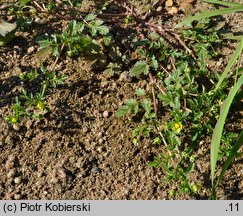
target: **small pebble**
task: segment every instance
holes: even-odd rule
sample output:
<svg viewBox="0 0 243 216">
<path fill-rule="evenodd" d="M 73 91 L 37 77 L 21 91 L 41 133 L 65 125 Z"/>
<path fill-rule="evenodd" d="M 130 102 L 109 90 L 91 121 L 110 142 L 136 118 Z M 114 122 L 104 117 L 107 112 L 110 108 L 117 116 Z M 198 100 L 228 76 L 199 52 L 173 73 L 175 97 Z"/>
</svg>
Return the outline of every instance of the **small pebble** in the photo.
<svg viewBox="0 0 243 216">
<path fill-rule="evenodd" d="M 58 177 L 63 179 L 67 177 L 67 175 L 65 171 L 62 167 L 58 167 L 54 169 L 53 172 L 53 177 Z"/>
<path fill-rule="evenodd" d="M 16 177 L 14 180 L 15 184 L 20 184 L 21 182 L 21 178 L 20 177 Z"/>
<path fill-rule="evenodd" d="M 93 115 L 97 117 L 99 117 L 99 110 L 94 110 Z"/>
<path fill-rule="evenodd" d="M 86 127 L 84 127 L 82 131 L 83 131 L 84 134 L 88 133 L 89 129 Z"/>
<path fill-rule="evenodd" d="M 17 131 L 21 130 L 20 129 L 20 126 L 17 124 L 13 124 L 13 129 Z"/>
<path fill-rule="evenodd" d="M 102 138 L 103 134 L 104 133 L 100 132 L 97 134 L 97 138 Z"/>
<path fill-rule="evenodd" d="M 9 136 L 7 136 L 5 140 L 5 143 L 9 145 L 13 145 L 13 139 Z"/>
<path fill-rule="evenodd" d="M 25 125 L 28 130 L 31 129 L 33 122 L 31 120 L 27 120 L 25 124 Z"/>
<path fill-rule="evenodd" d="M 40 171 L 39 173 L 38 171 L 37 178 L 41 178 L 44 174 L 44 172 Z"/>
<path fill-rule="evenodd" d="M 32 46 L 27 49 L 27 53 L 30 54 L 34 52 L 35 51 L 35 47 L 33 46 Z"/>
<path fill-rule="evenodd" d="M 7 161 L 5 166 L 6 166 L 7 171 L 8 170 L 14 167 L 14 162 L 10 161 Z"/>
<path fill-rule="evenodd" d="M 9 163 L 10 162 L 14 162 L 16 160 L 16 156 L 12 155 L 11 154 L 8 158 Z"/>
<path fill-rule="evenodd" d="M 98 140 L 99 144 L 101 144 L 105 141 L 101 138 Z"/>
<path fill-rule="evenodd" d="M 162 10 L 163 8 L 164 7 L 160 6 L 155 10 L 158 12 Z"/>
<path fill-rule="evenodd" d="M 121 81 L 130 82 L 132 81 L 132 78 L 129 73 L 125 71 L 126 72 L 121 73 L 120 76 L 119 80 Z"/>
<path fill-rule="evenodd" d="M 11 193 L 6 193 L 5 195 L 5 199 L 8 200 L 12 200 L 13 196 L 13 194 Z"/>
<path fill-rule="evenodd" d="M 15 200 L 20 200 L 22 198 L 21 194 L 15 194 L 14 197 Z"/>
<path fill-rule="evenodd" d="M 40 25 L 43 25 L 48 23 L 48 20 L 44 18 L 40 18 L 38 16 L 35 20 L 36 23 Z"/>
<path fill-rule="evenodd" d="M 11 169 L 7 174 L 7 178 L 13 178 L 16 174 L 16 173 L 15 169 Z"/>
<path fill-rule="evenodd" d="M 92 173 L 99 173 L 100 171 L 98 167 L 96 166 L 94 166 L 91 170 Z"/>
<path fill-rule="evenodd" d="M 109 112 L 108 111 L 104 111 L 103 113 L 103 117 L 106 118 L 110 117 L 109 116 Z"/>
<path fill-rule="evenodd" d="M 63 179 L 67 177 L 67 175 L 65 171 L 63 171 L 65 170 L 61 168 L 59 169 L 58 169 L 57 173 L 59 177 Z"/>
<path fill-rule="evenodd" d="M 16 45 L 14 46 L 14 50 L 19 51 L 17 52 L 22 52 L 22 48 Z"/>
<path fill-rule="evenodd" d="M 97 150 L 98 152 L 102 152 L 102 147 L 98 147 Z"/>
<path fill-rule="evenodd" d="M 50 182 L 55 184 L 56 182 L 57 184 L 58 180 L 56 177 L 52 177 L 50 181 Z"/>
<path fill-rule="evenodd" d="M 168 64 L 167 67 L 168 70 L 172 70 L 172 65 L 170 64 Z"/>
</svg>

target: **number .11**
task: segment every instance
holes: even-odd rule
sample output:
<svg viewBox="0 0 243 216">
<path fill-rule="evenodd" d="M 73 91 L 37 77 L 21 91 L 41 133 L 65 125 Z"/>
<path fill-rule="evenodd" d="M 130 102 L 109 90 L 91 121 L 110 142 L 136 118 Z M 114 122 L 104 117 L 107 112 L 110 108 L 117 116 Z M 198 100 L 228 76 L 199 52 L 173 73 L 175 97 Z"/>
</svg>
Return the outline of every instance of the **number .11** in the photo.
<svg viewBox="0 0 243 216">
<path fill-rule="evenodd" d="M 239 203 L 234 204 L 233 203 L 229 204 L 230 207 L 230 211 L 237 211 L 238 213 L 239 209 Z"/>
</svg>

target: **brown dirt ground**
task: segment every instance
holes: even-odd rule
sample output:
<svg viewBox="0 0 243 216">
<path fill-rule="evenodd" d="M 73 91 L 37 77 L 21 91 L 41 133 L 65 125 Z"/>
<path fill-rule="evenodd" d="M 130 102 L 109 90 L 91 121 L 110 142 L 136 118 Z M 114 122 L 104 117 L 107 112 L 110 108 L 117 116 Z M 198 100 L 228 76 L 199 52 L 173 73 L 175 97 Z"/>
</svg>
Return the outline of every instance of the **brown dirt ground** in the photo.
<svg viewBox="0 0 243 216">
<path fill-rule="evenodd" d="M 35 41 L 36 35 L 42 35 L 47 32 L 52 33 L 56 27 L 60 28 L 65 24 L 61 23 L 53 23 L 51 29 L 49 24 L 42 25 L 34 24 L 30 31 L 22 32 L 7 46 L 0 48 L 0 153 L 0 199 L 117 199 L 142 200 L 169 199 L 169 190 L 177 185 L 161 188 L 161 182 L 164 174 L 162 169 L 148 168 L 147 163 L 153 158 L 151 156 L 160 154 L 160 149 L 152 144 L 148 139 L 136 146 L 131 143 L 131 134 L 134 124 L 126 119 L 118 119 L 114 114 L 126 99 L 133 97 L 134 90 L 138 87 L 143 87 L 147 85 L 147 81 L 136 81 L 125 79 L 123 75 L 109 78 L 91 69 L 91 63 L 80 59 L 65 59 L 57 65 L 57 73 L 69 75 L 65 84 L 49 91 L 47 101 L 51 111 L 40 121 L 30 120 L 24 123 L 16 130 L 4 121 L 3 116 L 11 113 L 11 106 L 23 87 L 18 77 L 20 73 L 36 67 L 35 55 L 37 48 Z M 191 178 L 202 183 L 203 188 L 198 195 L 178 195 L 173 199 L 207 199 L 210 194 L 210 159 L 209 152 L 210 148 L 208 140 L 202 140 L 196 154 L 196 169 Z M 243 199 L 243 166 L 242 158 L 234 162 L 227 172 L 218 192 L 219 199 Z M 230 30 L 237 32 L 242 30 L 243 22 L 242 14 L 225 16 L 225 20 Z M 84 5 L 86 10 L 97 7 L 94 1 L 85 0 Z M 133 1 L 142 12 L 147 5 L 148 1 Z M 179 15 L 167 20 L 168 24 L 178 22 L 184 15 Z M 227 60 L 235 45 L 223 48 Z M 237 122 L 237 129 L 242 129 L 242 111 Z M 197 3 L 193 13 L 202 7 L 202 3 Z M 28 48 L 34 46 L 34 51 L 28 54 Z M 223 69 L 225 60 L 221 60 Z M 103 115 L 106 110 L 109 116 Z M 203 3 L 203 7 L 209 7 Z"/>
</svg>

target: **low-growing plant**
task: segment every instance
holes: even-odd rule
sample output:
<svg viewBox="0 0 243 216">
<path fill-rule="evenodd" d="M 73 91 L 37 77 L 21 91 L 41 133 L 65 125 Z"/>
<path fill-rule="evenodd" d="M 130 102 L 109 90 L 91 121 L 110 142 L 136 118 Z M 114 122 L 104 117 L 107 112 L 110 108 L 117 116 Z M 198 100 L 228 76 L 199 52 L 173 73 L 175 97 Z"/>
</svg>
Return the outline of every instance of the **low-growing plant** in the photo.
<svg viewBox="0 0 243 216">
<path fill-rule="evenodd" d="M 45 56 L 51 54 L 54 56 L 58 56 L 61 49 L 67 48 L 66 51 L 67 56 L 72 57 L 79 54 L 97 54 L 101 52 L 102 45 L 98 40 L 98 36 L 100 35 L 104 36 L 108 34 L 109 30 L 107 26 L 103 25 L 103 21 L 96 19 L 96 15 L 91 13 L 86 16 L 83 20 L 83 22 L 78 22 L 74 20 L 71 21 L 67 30 L 61 34 L 56 34 L 52 35 L 46 39 L 38 41 L 41 49 L 39 55 L 43 55 Z M 104 42 L 108 43 L 109 38 L 104 38 Z"/>
<path fill-rule="evenodd" d="M 212 97 L 205 91 L 205 87 L 194 78 L 196 76 L 207 69 L 202 64 L 198 64 L 189 56 L 183 51 L 175 51 L 170 47 L 165 45 L 164 40 L 154 33 L 149 39 L 144 39 L 135 43 L 136 52 L 139 60 L 134 64 L 130 71 L 131 76 L 139 77 L 141 76 L 154 76 L 161 81 L 157 84 L 152 92 L 152 101 L 144 98 L 150 96 L 142 89 L 138 89 L 136 93 L 137 98 L 127 100 L 124 106 L 116 113 L 120 117 L 126 115 L 131 115 L 131 119 L 140 118 L 140 122 L 133 132 L 133 143 L 138 144 L 145 138 L 151 138 L 154 144 L 165 145 L 163 152 L 160 156 L 154 158 L 154 161 L 148 164 L 155 167 L 161 166 L 165 172 L 164 182 L 168 183 L 177 182 L 179 186 L 178 191 L 174 190 L 172 194 L 185 193 L 198 193 L 200 182 L 191 182 L 188 176 L 193 170 L 195 163 L 193 156 L 193 151 L 196 146 L 195 143 L 199 141 L 201 137 L 215 119 L 215 115 L 206 122 L 203 120 L 213 108 L 214 113 L 219 112 L 219 106 L 212 106 Z M 159 100 L 158 106 L 166 112 L 170 114 L 168 118 L 161 121 L 156 111 L 155 100 Z M 167 64 L 170 60 L 172 55 L 176 63 L 173 70 L 167 71 L 163 65 Z M 185 145 L 183 136 L 185 128 L 187 128 L 187 134 L 191 134 L 192 138 L 187 138 L 190 145 Z M 215 41 L 205 37 L 205 43 L 214 43 Z M 207 52 L 209 46 L 205 48 Z M 201 55 L 197 51 L 196 54 Z"/>
<path fill-rule="evenodd" d="M 194 171 L 196 160 L 195 152 L 200 141 L 208 135 L 213 135 L 211 147 L 211 162 L 212 198 L 216 199 L 216 190 L 224 174 L 243 142 L 242 132 L 233 146 L 234 140 L 239 136 L 235 133 L 230 133 L 223 130 L 230 107 L 239 89 L 243 83 L 242 70 L 240 62 L 243 46 L 243 37 L 236 49 L 222 75 L 208 69 L 208 60 L 218 56 L 218 52 L 214 48 L 216 44 L 222 43 L 222 38 L 211 24 L 209 17 L 238 11 L 242 11 L 242 4 L 225 2 L 215 0 L 205 1 L 230 7 L 203 13 L 186 19 L 175 27 L 185 25 L 190 26 L 194 20 L 199 22 L 193 24 L 194 28 L 189 28 L 176 32 L 171 29 L 162 31 L 157 25 L 149 23 L 134 13 L 128 14 L 120 14 L 122 25 L 131 26 L 137 25 L 138 29 L 122 41 L 122 45 L 115 44 L 115 39 L 112 35 L 108 26 L 98 15 L 105 16 L 104 11 L 109 4 L 105 3 L 98 13 L 82 13 L 73 7 L 79 5 L 81 1 L 62 1 L 63 5 L 62 14 L 58 14 L 58 5 L 52 1 L 44 2 L 43 5 L 27 0 L 19 0 L 15 6 L 9 8 L 10 14 L 18 14 L 19 18 L 24 19 L 24 23 L 31 22 L 34 16 L 39 10 L 44 13 L 70 20 L 68 27 L 58 34 L 46 35 L 37 41 L 40 47 L 37 57 L 44 62 L 47 57 L 54 57 L 54 63 L 48 67 L 41 63 L 40 67 L 28 72 L 21 73 L 19 77 L 22 82 L 30 86 L 30 90 L 23 90 L 20 96 L 15 98 L 15 103 L 12 108 L 14 114 L 4 117 L 7 122 L 13 124 L 18 124 L 27 117 L 40 119 L 48 111 L 47 94 L 50 89 L 64 83 L 66 76 L 55 73 L 55 67 L 59 59 L 68 57 L 73 58 L 94 56 L 93 61 L 99 61 L 106 54 L 106 68 L 105 73 L 112 74 L 127 70 L 130 76 L 136 79 L 146 79 L 150 81 L 149 89 L 140 88 L 136 90 L 134 98 L 129 98 L 117 113 L 118 117 L 128 116 L 129 120 L 136 121 L 137 125 L 132 131 L 132 143 L 137 146 L 146 139 L 152 143 L 161 147 L 161 153 L 147 164 L 151 167 L 162 167 L 164 175 L 163 184 L 178 185 L 178 188 L 169 190 L 169 194 L 172 198 L 181 193 L 199 193 L 202 186 L 201 181 L 191 181 L 190 174 Z M 237 70 L 233 77 L 235 83 L 227 96 L 227 89 L 230 83 L 229 78 L 230 70 L 238 59 Z M 215 176 L 217 161 L 222 159 L 227 156 L 226 161 L 217 180 Z M 180 44 L 176 47 L 167 39 L 168 35 Z M 140 30 L 140 26 L 148 28 Z M 220 145 L 221 140 L 224 145 Z"/>
<path fill-rule="evenodd" d="M 242 133 L 240 134 L 238 139 L 233 146 L 229 146 L 229 139 L 233 143 L 235 136 L 231 137 L 232 136 L 224 137 L 223 134 L 223 129 L 226 122 L 226 118 L 229 111 L 231 105 L 238 91 L 243 84 L 243 80 L 242 69 L 238 67 L 240 67 L 240 63 L 243 50 L 243 36 L 240 36 L 235 39 L 240 39 L 240 43 L 238 45 L 235 51 L 231 57 L 223 73 L 220 77 L 212 93 L 212 94 L 216 94 L 221 88 L 222 90 L 222 85 L 225 79 L 229 79 L 229 73 L 233 65 L 238 61 L 237 68 L 236 66 L 235 83 L 228 95 L 221 106 L 220 110 L 220 114 L 216 125 L 214 129 L 212 138 L 211 147 L 211 172 L 212 190 L 211 199 L 217 199 L 216 191 L 218 186 L 231 162 L 236 156 L 239 149 L 243 142 Z M 243 5 L 239 3 L 224 2 L 215 0 L 205 0 L 205 2 L 213 3 L 222 5 L 229 6 L 229 8 L 223 9 L 219 9 L 211 11 L 204 12 L 193 17 L 189 17 L 179 24 L 177 27 L 183 25 L 190 24 L 192 21 L 199 20 L 213 16 L 220 15 L 227 13 L 231 13 L 241 11 L 243 11 Z M 224 165 L 221 170 L 220 174 L 216 182 L 215 175 L 217 162 L 220 157 L 220 151 L 222 148 L 220 145 L 221 141 L 225 142 L 226 140 L 227 148 L 226 155 L 227 159 Z M 238 73 L 240 70 L 241 74 Z"/>
<path fill-rule="evenodd" d="M 22 123 L 20 122 L 26 117 L 30 118 L 34 118 L 41 119 L 48 110 L 47 103 L 46 105 L 45 97 L 47 89 L 51 88 L 55 88 L 59 85 L 64 83 L 66 76 L 62 75 L 61 76 L 57 76 L 55 71 L 48 71 L 45 66 L 41 63 L 40 68 L 29 72 L 24 72 L 19 75 L 19 78 L 25 83 L 29 85 L 34 85 L 35 93 L 24 90 L 22 91 L 20 96 L 16 98 L 16 103 L 12 106 L 13 115 L 5 116 L 5 120 L 9 123 L 14 124 Z M 39 87 L 39 92 L 37 91 Z"/>
</svg>

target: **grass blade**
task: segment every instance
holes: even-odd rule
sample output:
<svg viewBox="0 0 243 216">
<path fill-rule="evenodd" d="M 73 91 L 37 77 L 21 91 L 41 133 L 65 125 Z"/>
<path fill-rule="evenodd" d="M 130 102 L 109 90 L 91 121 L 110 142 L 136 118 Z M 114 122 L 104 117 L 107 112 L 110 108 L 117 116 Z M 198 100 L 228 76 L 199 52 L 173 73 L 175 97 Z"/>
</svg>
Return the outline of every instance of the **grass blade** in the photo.
<svg viewBox="0 0 243 216">
<path fill-rule="evenodd" d="M 214 129 L 211 146 L 211 175 L 212 185 L 214 185 L 215 171 L 218 157 L 220 144 L 221 139 L 222 135 L 223 129 L 227 115 L 229 111 L 231 104 L 237 92 L 242 85 L 243 83 L 243 76 L 242 74 L 238 81 L 233 87 L 230 91 L 228 96 L 222 105 L 220 111 L 220 115 L 217 123 Z"/>
<path fill-rule="evenodd" d="M 243 11 L 243 5 L 239 5 L 241 6 L 238 6 L 227 8 L 220 9 L 208 11 L 203 12 L 194 16 L 190 16 L 182 21 L 183 22 L 178 23 L 175 27 L 176 28 L 186 25 L 188 25 L 192 23 L 193 21 L 200 20 L 206 18 L 208 18 L 214 16 L 225 14 L 232 13 L 236 12 Z"/>
<path fill-rule="evenodd" d="M 229 61 L 227 66 L 226 67 L 217 84 L 214 91 L 217 91 L 220 86 L 225 78 L 226 78 L 228 73 L 229 73 L 231 68 L 233 65 L 236 60 L 237 62 L 238 57 L 241 55 L 243 48 L 243 37 L 241 37 L 241 40 L 235 51 L 231 57 Z"/>
<path fill-rule="evenodd" d="M 226 35 L 222 35 L 224 39 L 233 40 L 241 41 L 242 37 L 243 37 L 243 35 L 230 35 L 224 34 Z"/>
<path fill-rule="evenodd" d="M 240 3 L 228 2 L 216 0 L 202 0 L 205 2 L 210 3 L 217 4 L 225 6 L 233 7 L 238 6 L 242 6 L 243 4 Z"/>
<path fill-rule="evenodd" d="M 214 199 L 216 199 L 216 190 L 220 182 L 221 182 L 224 175 L 230 164 L 233 160 L 237 154 L 237 153 L 239 149 L 243 144 L 243 131 L 242 131 L 239 138 L 238 139 L 232 148 L 226 161 L 223 167 L 219 176 L 215 185 L 214 185 L 211 197 Z"/>
</svg>

